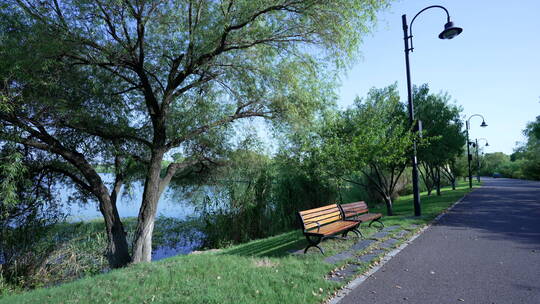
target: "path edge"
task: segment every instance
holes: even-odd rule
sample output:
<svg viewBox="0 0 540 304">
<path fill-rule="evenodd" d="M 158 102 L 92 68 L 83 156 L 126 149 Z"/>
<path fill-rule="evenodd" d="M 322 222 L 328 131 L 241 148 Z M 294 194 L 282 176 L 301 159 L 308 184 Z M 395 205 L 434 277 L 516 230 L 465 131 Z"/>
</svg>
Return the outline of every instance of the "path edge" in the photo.
<svg viewBox="0 0 540 304">
<path fill-rule="evenodd" d="M 458 204 L 467 198 L 467 196 L 476 190 L 475 188 L 470 192 L 469 192 L 449 207 L 443 211 L 430 222 L 426 225 L 417 231 L 411 238 L 406 241 L 400 246 L 384 255 L 377 265 L 374 266 L 369 270 L 350 282 L 339 290 L 338 294 L 322 303 L 329 304 L 337 304 L 354 289 L 359 286 L 367 279 L 374 274 L 395 256 L 421 235 L 430 227 L 438 222 Z"/>
</svg>

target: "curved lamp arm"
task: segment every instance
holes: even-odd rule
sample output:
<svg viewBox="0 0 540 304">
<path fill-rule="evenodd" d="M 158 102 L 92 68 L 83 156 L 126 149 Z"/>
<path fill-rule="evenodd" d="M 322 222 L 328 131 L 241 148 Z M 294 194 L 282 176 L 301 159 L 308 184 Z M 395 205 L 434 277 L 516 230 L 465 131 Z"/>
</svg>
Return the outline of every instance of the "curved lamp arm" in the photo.
<svg viewBox="0 0 540 304">
<path fill-rule="evenodd" d="M 478 138 L 479 143 L 482 139 L 483 140 L 486 142 L 486 146 L 489 146 L 488 140 L 485 138 Z"/>
<path fill-rule="evenodd" d="M 423 12 L 429 9 L 434 8 L 439 8 L 443 9 L 446 13 L 447 17 L 447 22 L 450 22 L 450 16 L 448 11 L 445 7 L 438 5 L 433 5 L 425 8 L 420 11 L 414 16 L 409 25 L 410 30 L 410 34 L 411 42 L 412 42 L 412 27 L 413 23 L 418 16 L 419 15 Z M 412 48 L 412 43 L 411 45 Z"/>
<path fill-rule="evenodd" d="M 475 116 L 483 118 L 482 119 L 482 125 L 480 126 L 487 126 L 487 124 L 485 124 L 485 118 L 480 114 L 474 114 L 472 115 L 468 118 L 466 122 L 466 126 L 467 130 L 470 129 L 470 122 L 471 118 L 475 117 Z"/>
<path fill-rule="evenodd" d="M 450 21 L 450 16 L 448 11 L 445 7 L 438 5 L 433 5 L 425 8 L 420 11 L 414 16 L 409 25 L 409 36 L 406 38 L 410 39 L 410 51 L 413 51 L 414 47 L 413 46 L 413 41 L 412 36 L 413 38 L 412 30 L 412 26 L 416 18 L 423 12 L 429 9 L 434 8 L 440 8 L 444 10 L 447 16 L 447 23 L 451 22 Z"/>
</svg>

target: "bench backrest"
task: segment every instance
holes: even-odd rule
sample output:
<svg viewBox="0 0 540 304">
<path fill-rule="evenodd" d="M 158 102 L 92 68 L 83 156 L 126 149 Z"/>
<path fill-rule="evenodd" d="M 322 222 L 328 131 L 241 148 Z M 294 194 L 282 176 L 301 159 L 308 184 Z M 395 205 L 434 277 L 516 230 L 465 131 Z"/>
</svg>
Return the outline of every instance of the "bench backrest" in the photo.
<svg viewBox="0 0 540 304">
<path fill-rule="evenodd" d="M 343 215 L 340 208 L 337 204 L 329 205 L 313 209 L 306 210 L 298 212 L 300 219 L 301 219 L 304 230 L 307 230 L 328 224 L 343 219 Z"/>
<path fill-rule="evenodd" d="M 354 202 L 346 204 L 342 204 L 340 205 L 343 212 L 345 218 L 369 212 L 367 204 L 363 201 L 358 201 L 360 202 Z"/>
</svg>

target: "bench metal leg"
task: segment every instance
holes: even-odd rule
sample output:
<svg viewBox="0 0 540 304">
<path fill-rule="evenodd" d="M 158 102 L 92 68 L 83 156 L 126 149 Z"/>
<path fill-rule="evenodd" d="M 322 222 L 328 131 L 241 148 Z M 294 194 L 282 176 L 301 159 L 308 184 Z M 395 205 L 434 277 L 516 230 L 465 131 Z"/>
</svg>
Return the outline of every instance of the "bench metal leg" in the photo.
<svg viewBox="0 0 540 304">
<path fill-rule="evenodd" d="M 378 224 L 379 224 L 383 227 L 378 227 L 381 229 L 385 227 L 382 221 L 379 220 L 381 219 L 374 219 L 376 220 L 372 220 L 369 224 L 368 227 L 372 227 L 371 226 L 374 222 L 378 222 Z"/>
<path fill-rule="evenodd" d="M 305 249 L 304 252 L 305 255 L 307 251 L 310 247 L 315 247 L 319 249 L 322 254 L 324 255 L 324 252 L 322 248 L 317 245 L 322 241 L 323 237 L 315 237 L 318 239 L 314 240 L 313 240 L 310 238 L 311 237 L 306 235 L 306 238 L 309 244 L 308 245 Z"/>
<path fill-rule="evenodd" d="M 354 233 L 360 238 L 364 238 L 363 234 L 362 233 L 359 229 L 355 228 L 351 230 Z"/>
</svg>

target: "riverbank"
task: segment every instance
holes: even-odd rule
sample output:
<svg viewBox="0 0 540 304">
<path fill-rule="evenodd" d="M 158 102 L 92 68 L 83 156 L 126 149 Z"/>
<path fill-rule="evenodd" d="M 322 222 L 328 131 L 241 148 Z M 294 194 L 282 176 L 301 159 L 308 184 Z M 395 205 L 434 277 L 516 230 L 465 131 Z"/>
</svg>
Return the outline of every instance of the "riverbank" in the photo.
<svg viewBox="0 0 540 304">
<path fill-rule="evenodd" d="M 0 299 L 0 303 L 35 303 L 36 299 L 43 303 L 71 302 L 76 303 L 114 302 L 131 303 L 153 302 L 164 303 L 174 302 L 197 303 L 319 303 L 329 297 L 348 281 L 336 282 L 324 278 L 332 271 L 343 266 L 345 262 L 334 264 L 326 263 L 323 256 L 314 251 L 304 255 L 290 254 L 306 245 L 301 232 L 296 230 L 284 234 L 231 247 L 218 251 L 172 257 L 151 263 L 144 263 L 98 275 L 84 278 L 78 281 L 51 288 L 44 288 Z M 386 226 L 398 226 L 413 233 L 426 224 L 467 193 L 469 189 L 463 184 L 454 191 L 447 188 L 443 189 L 442 196 L 422 196 L 423 217 L 412 217 L 412 198 L 408 196 L 398 199 L 395 204 L 395 216 L 383 218 Z M 327 240 L 323 244 L 328 256 L 338 253 L 352 246 L 358 240 L 352 237 L 348 240 Z M 377 232 L 375 228 L 362 227 L 367 238 Z M 360 265 L 360 271 L 368 269 L 368 263 Z"/>
<path fill-rule="evenodd" d="M 15 286 L 2 286 L 4 282 L 0 282 L 0 287 L 10 288 L 19 293 L 21 287 L 31 288 L 55 286 L 82 278 L 98 275 L 109 271 L 108 262 L 104 256 L 103 251 L 106 246 L 106 237 L 103 219 L 95 219 L 86 221 L 72 222 L 64 222 L 49 226 L 46 233 L 37 243 L 33 244 L 32 251 L 27 253 L 34 260 L 39 262 L 32 266 L 31 274 L 24 277 L 25 282 L 20 282 Z M 153 261 L 181 254 L 186 254 L 201 247 L 203 242 L 202 227 L 200 220 L 194 218 L 180 219 L 165 217 L 157 217 L 153 237 Z M 131 242 L 136 225 L 136 218 L 124 218 L 123 222 L 127 233 L 128 242 Z M 6 292 L 6 290 L 0 290 L 0 295 Z"/>
</svg>

